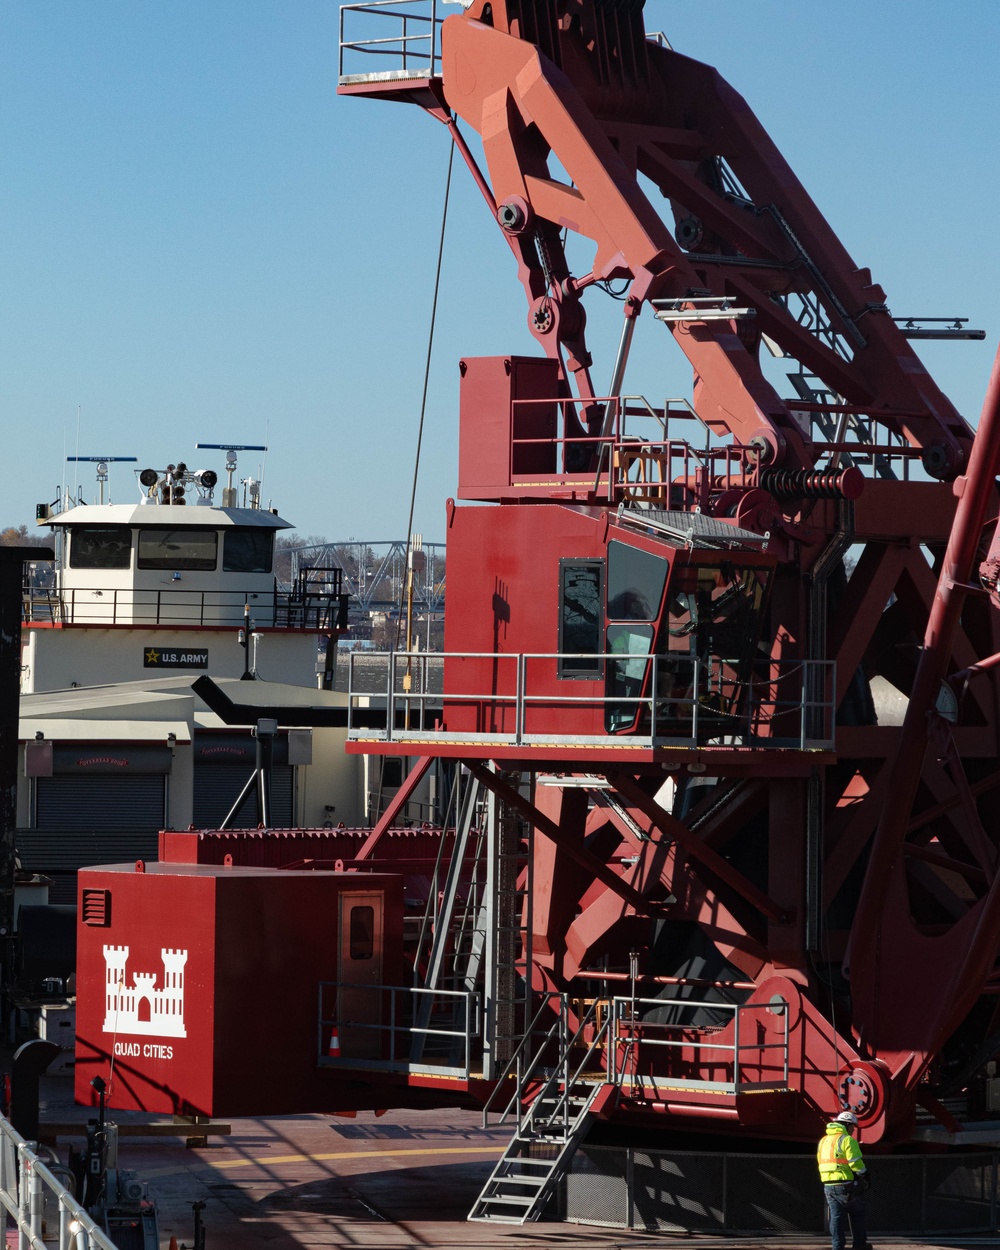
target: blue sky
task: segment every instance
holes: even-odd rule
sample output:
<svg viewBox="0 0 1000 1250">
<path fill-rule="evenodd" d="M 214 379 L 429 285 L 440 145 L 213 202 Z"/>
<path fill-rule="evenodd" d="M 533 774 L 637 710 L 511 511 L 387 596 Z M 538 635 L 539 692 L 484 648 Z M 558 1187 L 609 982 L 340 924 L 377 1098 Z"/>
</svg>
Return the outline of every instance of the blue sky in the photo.
<svg viewBox="0 0 1000 1250">
<path fill-rule="evenodd" d="M 0 525 L 33 521 L 35 503 L 55 496 L 66 453 L 79 452 L 136 456 L 157 467 L 182 458 L 193 464 L 195 441 L 270 443 L 263 495 L 305 534 L 377 540 L 404 536 L 448 150 L 445 129 L 413 107 L 336 97 L 337 6 L 324 0 L 98 0 L 2 0 L 0 24 L 0 409 L 6 454 Z M 646 0 L 646 29 L 663 29 L 678 50 L 716 65 L 749 102 L 860 265 L 869 265 L 897 314 L 962 315 L 987 332 L 986 343 L 931 344 L 921 354 L 964 415 L 976 421 L 1000 332 L 1000 167 L 994 83 L 1000 16 L 996 0 L 841 0 L 830 6 L 791 0 L 702 0 L 698 5 Z M 415 525 L 430 541 L 444 538 L 444 500 L 456 490 L 458 361 L 459 356 L 533 350 L 513 264 L 464 168 L 455 167 Z M 682 358 L 644 318 L 637 346 L 647 349 L 625 385 L 659 398 L 690 390 Z M 605 300 L 590 319 L 597 385 L 610 374 L 619 306 Z M 130 470 L 119 465 L 112 478 L 116 501 L 136 498 Z M 240 469 L 255 472 L 258 458 L 246 455 Z"/>
</svg>

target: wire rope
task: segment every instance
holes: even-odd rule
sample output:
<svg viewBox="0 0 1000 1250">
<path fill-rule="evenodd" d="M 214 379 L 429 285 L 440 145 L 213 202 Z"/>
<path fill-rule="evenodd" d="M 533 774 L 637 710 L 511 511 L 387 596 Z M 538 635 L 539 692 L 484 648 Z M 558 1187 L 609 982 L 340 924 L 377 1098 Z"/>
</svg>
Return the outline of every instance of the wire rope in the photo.
<svg viewBox="0 0 1000 1250">
<path fill-rule="evenodd" d="M 440 282 L 454 158 L 455 145 L 453 140 L 450 147 L 433 295 L 421 402 L 406 534 L 407 556 L 407 568 L 409 568 L 412 531 L 428 391 Z M 398 649 L 402 624 L 406 578 L 401 580 L 396 632 L 396 648 Z"/>
<path fill-rule="evenodd" d="M 407 584 L 411 559 L 412 531 L 428 391 L 440 282 L 454 158 L 455 144 L 453 139 L 450 146 L 433 295 L 423 384 L 406 533 L 406 562 L 404 576 L 400 579 L 399 596 L 395 635 L 394 652 L 399 648 Z M 380 774 L 377 802 L 377 809 L 381 813 L 383 786 L 382 772 Z M 395 657 L 391 654 L 388 661 L 392 670 L 388 676 L 391 684 L 395 681 Z"/>
</svg>

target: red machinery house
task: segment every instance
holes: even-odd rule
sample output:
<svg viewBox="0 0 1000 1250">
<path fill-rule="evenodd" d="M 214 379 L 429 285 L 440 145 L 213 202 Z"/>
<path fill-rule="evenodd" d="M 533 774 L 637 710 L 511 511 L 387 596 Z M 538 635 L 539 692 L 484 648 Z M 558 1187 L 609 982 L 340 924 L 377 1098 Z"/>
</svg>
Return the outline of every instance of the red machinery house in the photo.
<svg viewBox="0 0 1000 1250">
<path fill-rule="evenodd" d="M 78 996 L 76 1098 L 92 1103 L 91 1078 L 99 1075 L 110 1085 L 109 1106 L 186 1115 L 232 1116 L 313 1110 L 343 1105 L 332 1072 L 317 1065 L 318 1054 L 337 1052 L 359 1060 L 381 1053 L 383 997 L 368 987 L 398 983 L 401 976 L 402 877 L 357 874 L 163 862 L 149 865 L 121 865 L 81 870 L 78 978 L 92 991 Z M 341 994 L 325 1003 L 317 996 L 321 983 L 344 985 Z"/>
</svg>

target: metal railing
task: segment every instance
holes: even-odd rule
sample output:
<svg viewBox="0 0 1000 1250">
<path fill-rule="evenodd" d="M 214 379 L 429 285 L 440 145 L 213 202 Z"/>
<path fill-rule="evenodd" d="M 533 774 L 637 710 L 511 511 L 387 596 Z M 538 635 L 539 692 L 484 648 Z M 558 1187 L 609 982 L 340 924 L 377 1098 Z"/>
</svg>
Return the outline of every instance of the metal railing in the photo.
<svg viewBox="0 0 1000 1250">
<path fill-rule="evenodd" d="M 39 1156 L 33 1143 L 26 1142 L 5 1118 L 0 1117 L 0 1201 L 17 1229 L 19 1250 L 51 1250 L 54 1244 L 61 1250 L 116 1250 L 115 1244 L 78 1203 L 71 1191 L 62 1184 Z M 58 1241 L 49 1222 L 54 1215 L 58 1221 Z"/>
<path fill-rule="evenodd" d="M 93 587 L 51 588 L 26 585 L 23 596 L 23 623 L 87 626 L 155 625 L 160 626 L 243 627 L 245 604 L 249 603 L 253 622 L 257 627 L 317 630 L 341 629 L 347 627 L 347 597 L 337 589 L 321 588 L 311 583 L 296 584 L 291 591 L 223 590 L 157 589 Z"/>
<path fill-rule="evenodd" d="M 319 988 L 318 1039 L 318 1066 L 398 1072 L 411 1072 L 469 1078 L 482 1051 L 482 1016 L 479 993 L 474 992 L 378 985 L 370 986 L 346 982 L 321 982 Z"/>
<path fill-rule="evenodd" d="M 711 488 L 713 492 L 749 484 L 756 477 L 759 449 L 731 442 L 696 447 L 687 439 L 671 434 L 671 422 L 695 422 L 700 430 L 703 424 L 688 399 L 667 398 L 658 409 L 640 394 L 587 399 L 551 397 L 511 401 L 511 485 L 523 485 L 552 476 L 591 483 L 595 494 L 613 500 L 640 500 L 671 510 L 685 510 L 700 502 L 698 490 Z M 600 434 L 588 433 L 588 414 L 596 409 L 606 414 Z M 651 437 L 637 431 L 651 422 L 655 425 Z"/>
<path fill-rule="evenodd" d="M 338 81 L 341 85 L 436 77 L 440 71 L 440 27 L 443 20 L 437 16 L 438 0 L 371 0 L 367 3 L 340 6 Z"/>
<path fill-rule="evenodd" d="M 513 1112 L 517 1115 L 518 1130 L 521 1126 L 523 1112 L 522 1097 L 525 1084 L 534 1078 L 549 1075 L 556 1067 L 566 1049 L 566 1040 L 568 1036 L 568 998 L 566 994 L 551 991 L 542 994 L 539 1007 L 506 1065 L 483 1108 L 482 1118 L 483 1128 L 488 1127 L 488 1118 L 491 1113 L 498 1114 L 498 1124 L 504 1124 Z M 498 1112 L 496 1105 L 504 1093 L 510 1093 L 505 1105 Z M 544 1020 L 554 1012 L 554 1017 L 546 1029 Z M 511 1093 L 509 1082 L 513 1077 L 515 1084 Z"/>
<path fill-rule="evenodd" d="M 599 1078 L 614 1086 L 643 1084 L 640 1066 L 652 1080 L 667 1077 L 672 1088 L 732 1095 L 789 1088 L 789 1012 L 785 1000 L 741 1004 L 707 999 L 600 997 L 585 1002 L 573 1028 L 567 994 L 547 993 L 484 1107 L 483 1125 L 491 1113 L 499 1115 L 499 1124 L 516 1114 L 519 1133 L 531 1111 L 523 1098 L 529 1083 L 554 1082 L 563 1090 L 551 1111 L 569 1119 L 568 1095 L 574 1083 Z M 782 1023 L 777 1035 L 754 1025 L 765 1012 Z M 698 1069 L 725 1069 L 723 1078 L 689 1075 Z M 692 1018 L 700 1013 L 720 1017 L 720 1022 L 710 1023 Z M 672 1015 L 670 1020 L 650 1019 L 653 1014 Z"/>
<path fill-rule="evenodd" d="M 834 746 L 835 663 L 831 661 L 761 661 L 744 673 L 740 664 L 716 660 L 705 663 L 687 655 L 610 652 L 587 654 L 570 653 L 384 652 L 349 656 L 348 687 L 348 737 L 385 740 L 446 741 L 450 732 L 467 740 L 519 745 L 535 743 L 594 744 L 603 742 L 652 748 L 666 746 L 714 746 L 820 750 Z M 371 729 L 368 711 L 374 705 L 386 707 L 385 729 Z M 563 669 L 594 672 L 593 682 L 559 680 Z M 442 715 L 446 729 L 423 728 Z"/>
<path fill-rule="evenodd" d="M 608 1047 L 608 1080 L 620 1085 L 626 1078 L 626 1066 L 637 1067 L 638 1050 L 648 1051 L 648 1068 L 658 1076 L 668 1073 L 673 1088 L 736 1094 L 787 1089 L 789 1076 L 789 1013 L 785 1000 L 742 1004 L 705 1000 L 614 997 L 609 1004 L 612 1018 L 611 1037 L 621 1045 Z M 755 1016 L 765 1011 L 784 1023 L 780 1040 L 746 1039 L 747 1032 L 754 1032 Z M 684 1070 L 693 1070 L 701 1064 L 729 1068 L 728 1079 L 683 1076 Z M 730 1018 L 722 1023 L 709 1025 L 689 1019 L 693 1014 L 706 1012 Z M 704 1052 L 719 1052 L 732 1058 L 703 1060 Z M 649 1014 L 661 1012 L 678 1018 L 667 1020 L 652 1020 Z M 765 1052 L 780 1051 L 776 1062 L 770 1062 Z M 758 1079 L 745 1080 L 747 1070 L 756 1071 Z M 731 1030 L 732 1041 L 721 1040 Z M 781 1074 L 765 1077 L 765 1071 Z"/>
</svg>

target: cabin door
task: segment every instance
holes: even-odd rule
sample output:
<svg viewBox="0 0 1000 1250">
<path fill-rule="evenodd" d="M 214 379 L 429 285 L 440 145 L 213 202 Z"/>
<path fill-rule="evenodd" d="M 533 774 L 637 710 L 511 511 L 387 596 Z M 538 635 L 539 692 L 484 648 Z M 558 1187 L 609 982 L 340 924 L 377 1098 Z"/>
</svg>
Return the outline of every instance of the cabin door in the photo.
<svg viewBox="0 0 1000 1250">
<path fill-rule="evenodd" d="M 383 1053 L 383 1039 L 381 1030 L 383 993 L 380 987 L 382 983 L 383 897 L 380 893 L 345 893 L 340 896 L 338 971 L 338 1018 L 341 1053 L 346 1058 L 379 1058 Z"/>
</svg>

